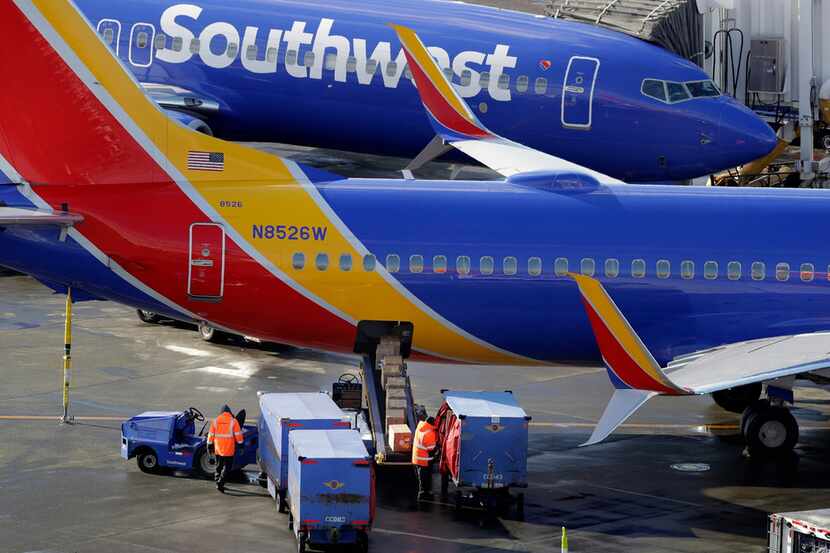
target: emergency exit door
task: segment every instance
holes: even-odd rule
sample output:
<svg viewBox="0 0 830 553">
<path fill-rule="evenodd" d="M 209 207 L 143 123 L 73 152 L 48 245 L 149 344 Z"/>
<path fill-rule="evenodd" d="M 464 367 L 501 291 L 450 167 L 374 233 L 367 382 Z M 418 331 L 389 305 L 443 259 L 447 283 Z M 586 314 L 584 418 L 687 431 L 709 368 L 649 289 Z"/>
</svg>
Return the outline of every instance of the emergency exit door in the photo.
<svg viewBox="0 0 830 553">
<path fill-rule="evenodd" d="M 189 252 L 188 293 L 191 298 L 217 301 L 221 299 L 224 287 L 225 243 L 225 232 L 222 226 L 214 223 L 198 223 L 191 225 L 189 235 Z"/>
<path fill-rule="evenodd" d="M 561 118 L 563 126 L 573 128 L 590 129 L 592 121 L 592 107 L 595 83 L 600 63 L 599 59 L 579 56 L 573 56 L 569 62 L 565 77 L 562 95 Z"/>
</svg>

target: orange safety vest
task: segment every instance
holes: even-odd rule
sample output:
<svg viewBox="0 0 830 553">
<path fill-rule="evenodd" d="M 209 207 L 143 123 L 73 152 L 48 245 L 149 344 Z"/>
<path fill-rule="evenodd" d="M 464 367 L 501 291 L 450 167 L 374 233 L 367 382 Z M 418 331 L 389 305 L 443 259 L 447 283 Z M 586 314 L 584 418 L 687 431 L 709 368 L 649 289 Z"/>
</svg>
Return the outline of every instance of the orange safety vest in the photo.
<svg viewBox="0 0 830 553">
<path fill-rule="evenodd" d="M 211 424 L 207 439 L 208 444 L 214 444 L 216 455 L 226 457 L 234 456 L 236 443 L 243 444 L 243 435 L 240 426 L 238 422 L 231 413 L 225 412 L 215 419 Z"/>
<path fill-rule="evenodd" d="M 417 427 L 414 435 L 412 453 L 412 464 L 422 466 L 428 466 L 432 459 L 431 454 L 436 447 L 437 434 L 434 427 L 425 421 L 420 421 Z"/>
</svg>

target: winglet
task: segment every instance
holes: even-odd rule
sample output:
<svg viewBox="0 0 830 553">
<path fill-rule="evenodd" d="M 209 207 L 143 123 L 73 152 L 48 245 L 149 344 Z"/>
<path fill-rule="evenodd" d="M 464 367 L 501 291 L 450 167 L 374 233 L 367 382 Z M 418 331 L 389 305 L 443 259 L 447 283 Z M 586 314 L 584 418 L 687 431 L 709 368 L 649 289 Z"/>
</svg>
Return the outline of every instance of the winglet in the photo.
<svg viewBox="0 0 830 553">
<path fill-rule="evenodd" d="M 617 389 L 606 407 L 600 420 L 595 427 L 588 441 L 579 446 L 582 447 L 596 444 L 604 440 L 618 427 L 623 423 L 650 398 L 658 394 L 654 392 L 630 389 Z"/>
<path fill-rule="evenodd" d="M 401 42 L 418 91 L 437 134 L 446 139 L 476 139 L 493 137 L 492 133 L 484 127 L 466 103 L 448 81 L 416 33 L 410 28 L 394 24 L 390 24 L 397 34 Z"/>
</svg>

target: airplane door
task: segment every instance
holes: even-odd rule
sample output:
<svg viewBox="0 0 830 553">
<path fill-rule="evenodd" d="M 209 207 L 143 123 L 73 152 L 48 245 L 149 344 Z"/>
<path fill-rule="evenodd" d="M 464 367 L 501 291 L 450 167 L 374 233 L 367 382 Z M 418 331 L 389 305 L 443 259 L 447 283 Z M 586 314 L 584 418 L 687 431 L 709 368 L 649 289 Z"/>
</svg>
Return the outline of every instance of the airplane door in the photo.
<svg viewBox="0 0 830 553">
<path fill-rule="evenodd" d="M 225 248 L 225 232 L 223 226 L 213 223 L 195 223 L 190 226 L 189 242 L 188 294 L 191 298 L 216 301 L 221 300 L 223 294 L 224 280 Z"/>
<path fill-rule="evenodd" d="M 119 54 L 121 30 L 121 25 L 119 21 L 111 19 L 103 19 L 99 21 L 97 28 L 98 33 L 106 44 L 115 52 L 116 58 Z"/>
<path fill-rule="evenodd" d="M 129 56 L 129 60 L 131 64 L 137 67 L 148 67 L 152 64 L 154 53 L 153 47 L 155 36 L 155 29 L 153 25 L 146 23 L 136 23 L 132 28 L 130 33 Z"/>
<path fill-rule="evenodd" d="M 595 83 L 600 63 L 599 59 L 579 56 L 575 56 L 570 59 L 565 77 L 562 95 L 561 118 L 563 126 L 573 128 L 590 129 L 592 120 L 592 106 Z"/>
</svg>

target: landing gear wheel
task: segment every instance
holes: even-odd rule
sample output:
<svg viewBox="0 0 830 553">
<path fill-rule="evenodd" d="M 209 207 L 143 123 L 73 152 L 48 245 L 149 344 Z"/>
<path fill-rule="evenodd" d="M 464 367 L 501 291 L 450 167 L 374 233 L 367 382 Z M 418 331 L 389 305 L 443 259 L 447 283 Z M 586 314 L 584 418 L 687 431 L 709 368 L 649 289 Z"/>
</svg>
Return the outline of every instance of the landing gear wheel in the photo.
<svg viewBox="0 0 830 553">
<path fill-rule="evenodd" d="M 142 453 L 137 456 L 137 465 L 142 472 L 150 474 L 156 474 L 160 472 L 160 468 L 157 455 L 154 451 L 151 451 Z"/>
<path fill-rule="evenodd" d="M 138 309 L 137 314 L 140 320 L 145 323 L 150 324 L 155 324 L 159 323 L 163 318 L 156 313 L 151 311 L 146 310 Z"/>
<path fill-rule="evenodd" d="M 767 458 L 776 457 L 791 452 L 797 443 L 799 434 L 798 423 L 787 408 L 779 406 L 771 406 L 764 409 L 758 409 L 756 413 L 746 421 L 745 437 L 750 456 L 760 458 Z"/>
<path fill-rule="evenodd" d="M 830 150 L 830 133 L 826 134 L 822 137 L 822 144 L 825 150 Z"/>
<path fill-rule="evenodd" d="M 725 410 L 736 413 L 742 413 L 746 408 L 760 397 L 762 389 L 761 383 L 755 383 L 719 391 L 712 392 L 712 397 L 716 404 Z"/>
<path fill-rule="evenodd" d="M 200 477 L 209 479 L 214 477 L 216 469 L 216 458 L 210 454 L 206 447 L 198 452 L 193 466 L 196 474 Z"/>
<path fill-rule="evenodd" d="M 306 551 L 307 540 L 307 536 L 305 532 L 300 532 L 297 537 L 297 549 L 298 553 L 305 553 Z"/>
<path fill-rule="evenodd" d="M 199 322 L 198 329 L 199 333 L 202 340 L 212 343 L 220 343 L 226 338 L 226 334 L 213 328 L 213 327 L 204 322 Z"/>
<path fill-rule="evenodd" d="M 749 422 L 757 413 L 766 409 L 770 408 L 770 403 L 768 399 L 759 399 L 748 406 L 744 411 L 741 418 L 740 431 L 742 436 L 746 436 L 746 429 Z"/>
</svg>

